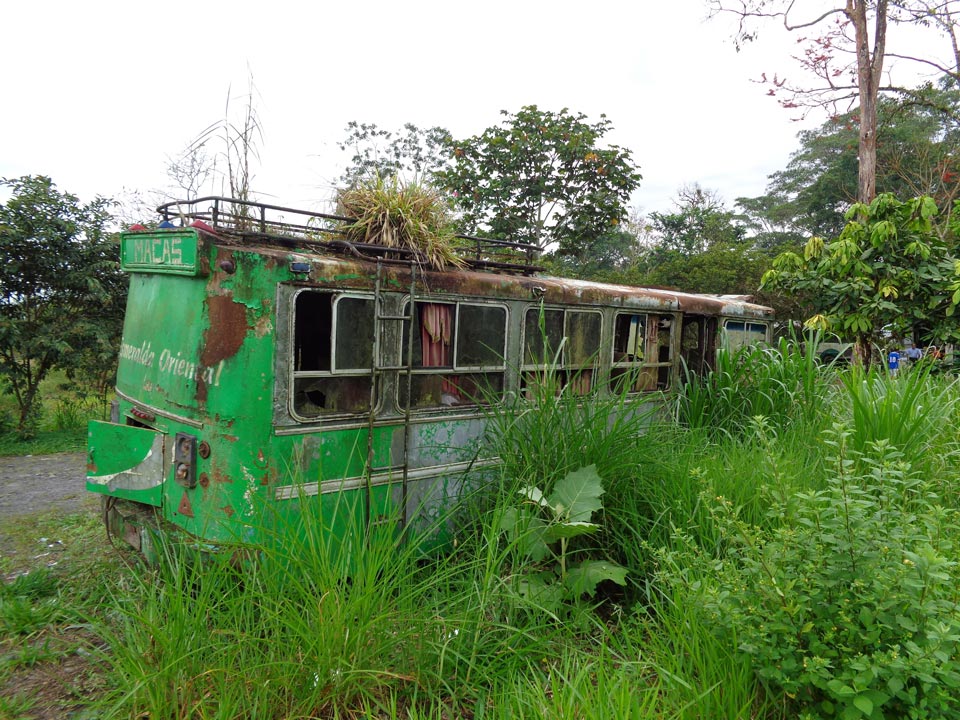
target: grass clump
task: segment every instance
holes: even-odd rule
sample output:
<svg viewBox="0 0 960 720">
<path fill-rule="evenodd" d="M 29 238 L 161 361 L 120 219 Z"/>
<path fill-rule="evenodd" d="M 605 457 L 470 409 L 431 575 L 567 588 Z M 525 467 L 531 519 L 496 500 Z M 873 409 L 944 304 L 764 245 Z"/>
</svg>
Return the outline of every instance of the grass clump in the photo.
<svg viewBox="0 0 960 720">
<path fill-rule="evenodd" d="M 855 368 L 841 376 L 842 386 L 846 392 L 847 408 L 841 416 L 849 422 L 851 431 L 849 443 L 859 454 L 864 454 L 871 445 L 885 440 L 898 449 L 913 467 L 924 469 L 933 476 L 939 475 L 945 459 L 956 453 L 955 443 L 944 442 L 944 429 L 955 425 L 960 402 L 957 382 L 945 377 L 930 374 L 929 367 L 922 366 L 893 378 L 873 369 L 867 372 Z"/>
<path fill-rule="evenodd" d="M 721 347 L 717 352 L 715 367 L 701 378 L 685 370 L 685 379 L 676 396 L 676 415 L 679 422 L 688 428 L 708 430 L 712 433 L 739 434 L 749 431 L 751 418 L 761 416 L 778 428 L 801 422 L 816 423 L 823 415 L 830 386 L 821 380 L 822 369 L 817 361 L 813 345 L 804 348 L 782 337 L 777 347 L 758 345 L 746 346 L 733 351 Z"/>
<path fill-rule="evenodd" d="M 424 559 L 416 549 L 424 538 L 412 537 L 405 544 L 390 532 L 367 532 L 358 523 L 341 529 L 333 544 L 328 521 L 308 511 L 276 522 L 276 537 L 239 566 L 228 552 L 198 562 L 169 546 L 156 573 L 143 576 L 133 596 L 114 600 L 121 621 L 108 635 L 116 689 L 98 709 L 101 717 L 214 717 L 223 718 L 352 717 L 362 708 L 395 713 L 387 717 L 452 717 L 484 709 L 495 681 L 536 672 L 544 658 L 556 656 L 564 628 L 529 617 L 505 603 L 496 575 L 486 572 L 500 552 L 495 543 L 486 549 L 475 545 L 453 555 Z M 342 515 L 353 516 L 349 507 L 341 507 Z"/>
<path fill-rule="evenodd" d="M 410 250 L 427 265 L 439 269 L 464 267 L 466 262 L 455 251 L 456 239 L 451 216 L 441 194 L 427 186 L 415 183 L 404 184 L 395 176 L 390 179 L 385 179 L 377 175 L 339 193 L 337 199 L 338 213 L 353 218 L 353 222 L 340 229 L 349 241 Z"/>
</svg>

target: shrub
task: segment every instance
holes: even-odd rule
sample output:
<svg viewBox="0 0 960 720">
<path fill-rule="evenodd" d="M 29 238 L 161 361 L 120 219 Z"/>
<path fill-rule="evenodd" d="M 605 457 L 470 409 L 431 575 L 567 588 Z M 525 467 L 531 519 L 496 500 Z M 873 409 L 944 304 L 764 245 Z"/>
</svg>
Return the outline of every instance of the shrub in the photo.
<svg viewBox="0 0 960 720">
<path fill-rule="evenodd" d="M 912 472 L 899 451 L 883 440 L 870 445 L 866 455 L 848 449 L 849 432 L 838 426 L 829 442 L 835 454 L 833 473 L 823 491 L 798 494 L 773 512 L 792 512 L 794 520 L 766 534 L 739 519 L 735 508 L 722 498 L 714 498 L 715 516 L 728 544 L 723 560 L 698 560 L 712 567 L 716 580 L 687 586 L 702 595 L 703 607 L 710 622 L 751 658 L 759 678 L 773 690 L 780 690 L 809 718 L 960 718 L 960 614 L 957 589 L 960 573 L 955 557 L 959 529 L 957 513 L 941 508 L 928 483 Z M 660 579 L 676 583 L 680 576 L 663 574 Z"/>
<path fill-rule="evenodd" d="M 396 176 L 389 180 L 377 176 L 361 181 L 355 186 L 341 191 L 337 196 L 338 212 L 356 219 L 340 229 L 349 241 L 382 245 L 386 247 L 412 250 L 429 265 L 438 269 L 463 267 L 465 263 L 455 250 L 456 240 L 449 211 L 440 194 L 427 186 L 414 183 L 402 184 Z"/>
</svg>

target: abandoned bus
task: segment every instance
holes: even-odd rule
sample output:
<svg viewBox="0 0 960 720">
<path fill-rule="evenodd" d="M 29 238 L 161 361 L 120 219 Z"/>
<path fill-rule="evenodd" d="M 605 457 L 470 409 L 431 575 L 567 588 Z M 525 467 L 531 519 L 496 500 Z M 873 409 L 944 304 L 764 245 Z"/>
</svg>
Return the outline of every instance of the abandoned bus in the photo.
<svg viewBox="0 0 960 720">
<path fill-rule="evenodd" d="M 341 217 L 213 197 L 162 205 L 159 229 L 138 228 L 121 236 L 121 266 L 131 277 L 111 421 L 90 423 L 86 488 L 103 496 L 107 529 L 150 557 L 157 527 L 179 532 L 209 545 L 239 540 L 257 542 L 264 507 L 295 513 L 310 503 L 335 530 L 346 507 L 360 523 L 394 523 L 401 528 L 437 515 L 460 493 L 466 478 L 490 473 L 496 458 L 485 457 L 481 443 L 488 405 L 520 392 L 551 364 L 575 393 L 629 393 L 640 402 L 679 381 L 682 362 L 695 373 L 709 370 L 720 338 L 734 346 L 771 340 L 772 310 L 739 299 L 545 277 L 527 263 L 531 247 L 477 238 L 464 238 L 465 268 L 440 272 L 422 267 L 410 251 L 346 242 L 335 231 Z"/>
</svg>

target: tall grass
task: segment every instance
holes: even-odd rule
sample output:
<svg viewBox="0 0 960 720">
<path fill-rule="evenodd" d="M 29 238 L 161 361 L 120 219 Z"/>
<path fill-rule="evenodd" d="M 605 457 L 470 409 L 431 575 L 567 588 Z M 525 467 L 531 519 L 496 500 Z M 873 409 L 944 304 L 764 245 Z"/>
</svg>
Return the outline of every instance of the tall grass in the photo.
<svg viewBox="0 0 960 720">
<path fill-rule="evenodd" d="M 298 718 L 326 717 L 431 718 L 776 718 L 785 716 L 785 697 L 767 695 L 752 658 L 734 636 L 707 622 L 700 600 L 722 566 L 730 574 L 737 552 L 717 507 L 760 540 L 791 537 L 805 498 L 826 498 L 834 466 L 824 430 L 830 419 L 846 420 L 861 455 L 890 445 L 922 472 L 939 474 L 940 502 L 956 509 L 959 498 L 946 492 L 957 470 L 955 428 L 958 393 L 955 384 L 923 375 L 895 378 L 822 370 L 796 348 L 784 345 L 720 357 L 713 376 L 677 391 L 683 424 L 668 422 L 647 399 L 571 395 L 559 373 L 548 372 L 521 397 L 491 411 L 489 441 L 502 462 L 501 483 L 481 489 L 436 522 L 457 523 L 459 544 L 451 552 L 425 557 L 420 552 L 437 528 L 410 528 L 405 539 L 387 523 L 367 529 L 346 494 L 322 516 L 302 497 L 299 512 L 266 517 L 264 545 L 191 563 L 182 548 L 167 547 L 160 567 L 139 577 L 133 593 L 117 591 L 111 601 L 116 622 L 106 628 L 115 685 L 97 717 Z M 603 528 L 585 551 L 616 560 L 628 568 L 629 589 L 602 588 L 597 600 L 561 615 L 518 593 L 512 580 L 525 556 L 501 530 L 503 517 L 517 504 L 517 486 L 530 483 L 545 489 L 571 471 L 594 463 L 604 483 L 603 511 L 594 518 Z"/>
<path fill-rule="evenodd" d="M 657 398 L 651 403 L 640 403 L 625 393 L 613 396 L 594 394 L 583 396 L 572 392 L 570 385 L 565 384 L 563 374 L 551 366 L 538 375 L 535 383 L 531 383 L 523 394 L 512 397 L 505 405 L 494 406 L 488 418 L 488 441 L 500 459 L 505 476 L 547 488 L 553 481 L 581 467 L 595 465 L 602 478 L 609 481 L 619 477 L 634 477 L 643 454 L 641 447 L 645 433 L 659 407 Z"/>
<path fill-rule="evenodd" d="M 853 449 L 863 454 L 873 442 L 887 440 L 900 451 L 911 465 L 936 474 L 944 462 L 958 451 L 954 433 L 944 431 L 955 426 L 960 408 L 960 389 L 956 380 L 942 375 L 931 375 L 929 366 L 920 365 L 894 378 L 874 369 L 867 372 L 855 369 L 841 376 L 849 408 L 841 417 L 849 422 L 852 432 L 850 440 Z"/>
<path fill-rule="evenodd" d="M 822 415 L 828 395 L 828 388 L 821 378 L 822 369 L 816 360 L 813 346 L 803 347 L 782 337 L 776 347 L 757 345 L 743 347 L 733 351 L 723 348 L 717 351 L 714 368 L 701 378 L 685 369 L 684 383 L 676 395 L 676 417 L 681 424 L 690 428 L 708 430 L 712 433 L 738 434 L 749 430 L 750 419 L 757 416 L 765 417 L 777 428 L 800 422 L 815 423 Z"/>
<path fill-rule="evenodd" d="M 361 708 L 454 716 L 485 707 L 499 683 L 508 678 L 542 678 L 550 667 L 542 665 L 575 640 L 575 635 L 534 608 L 519 606 L 507 591 L 501 577 L 505 551 L 493 530 L 454 554 L 424 559 L 416 549 L 426 538 L 412 537 L 402 544 L 392 532 L 370 533 L 357 524 L 340 525 L 338 543 L 332 544 L 329 524 L 314 514 L 308 512 L 274 523 L 275 537 L 257 550 L 254 557 L 238 564 L 230 553 L 195 560 L 187 549 L 168 547 L 155 574 L 144 576 L 133 599 L 115 598 L 122 620 L 109 638 L 118 687 L 101 709 L 103 717 L 126 717 L 143 713 L 154 717 L 267 718 L 353 716 Z M 346 516 L 354 516 L 347 507 L 338 509 Z"/>
</svg>

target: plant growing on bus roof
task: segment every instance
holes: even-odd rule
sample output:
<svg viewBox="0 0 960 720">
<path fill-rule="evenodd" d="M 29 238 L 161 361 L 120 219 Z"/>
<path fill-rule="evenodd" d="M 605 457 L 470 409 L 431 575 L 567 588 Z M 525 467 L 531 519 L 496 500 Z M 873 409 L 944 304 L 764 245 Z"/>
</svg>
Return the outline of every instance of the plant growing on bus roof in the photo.
<svg viewBox="0 0 960 720">
<path fill-rule="evenodd" d="M 601 479 L 594 464 L 569 473 L 556 483 L 548 497 L 536 486 L 526 486 L 518 490 L 523 499 L 519 506 L 507 508 L 500 522 L 500 529 L 514 545 L 521 559 L 528 563 L 514 578 L 516 591 L 524 598 L 551 612 L 558 610 L 565 601 L 575 600 L 586 594 L 593 596 L 599 583 L 608 580 L 623 586 L 626 582 L 627 569 L 611 561 L 588 559 L 571 562 L 572 549 L 570 543 L 573 538 L 594 533 L 600 529 L 600 525 L 590 521 L 593 514 L 602 509 L 601 496 L 603 492 Z"/>
<path fill-rule="evenodd" d="M 395 176 L 387 180 L 377 175 L 339 192 L 337 200 L 338 213 L 355 219 L 339 229 L 352 242 L 382 245 L 386 247 L 412 250 L 427 264 L 437 269 L 464 267 L 465 263 L 457 254 L 454 248 L 456 240 L 449 211 L 442 197 L 436 191 L 417 183 L 403 183 Z"/>
</svg>

